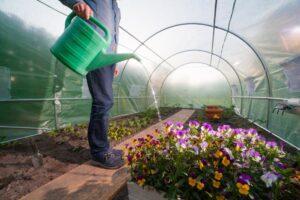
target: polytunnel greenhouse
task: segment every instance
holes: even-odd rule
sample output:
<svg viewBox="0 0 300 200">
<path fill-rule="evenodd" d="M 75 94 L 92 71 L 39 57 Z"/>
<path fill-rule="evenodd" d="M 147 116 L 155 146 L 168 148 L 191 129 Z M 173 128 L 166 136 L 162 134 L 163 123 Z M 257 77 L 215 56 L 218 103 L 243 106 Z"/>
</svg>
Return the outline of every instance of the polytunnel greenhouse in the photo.
<svg viewBox="0 0 300 200">
<path fill-rule="evenodd" d="M 102 199 L 251 199 L 296 199 L 300 192 L 300 46 L 300 0 L 153 0 L 110 0 L 106 2 L 117 2 L 121 12 L 117 53 L 134 53 L 140 60 L 131 59 L 116 63 L 117 72 L 112 85 L 114 103 L 110 113 L 109 138 L 112 146 L 121 149 L 126 146 L 125 159 L 131 171 L 130 176 L 134 184 L 130 183 L 124 170 L 117 176 L 109 171 L 86 164 L 90 162 L 88 142 L 86 136 L 91 113 L 92 100 L 86 77 L 72 71 L 51 53 L 50 49 L 64 31 L 65 21 L 71 10 L 59 1 L 49 0 L 0 0 L 0 143 L 0 199 L 90 199 L 96 196 Z M 208 117 L 208 107 L 218 109 L 221 113 Z M 103 174 L 113 177 L 112 183 L 98 177 Z M 159 193 L 146 193 L 145 186 L 153 188 Z M 154 146 L 155 153 L 148 146 Z M 92 2 L 97 4 L 97 0 L 82 2 Z M 149 156 L 142 161 L 140 157 Z M 61 172 L 53 172 L 59 168 Z"/>
</svg>

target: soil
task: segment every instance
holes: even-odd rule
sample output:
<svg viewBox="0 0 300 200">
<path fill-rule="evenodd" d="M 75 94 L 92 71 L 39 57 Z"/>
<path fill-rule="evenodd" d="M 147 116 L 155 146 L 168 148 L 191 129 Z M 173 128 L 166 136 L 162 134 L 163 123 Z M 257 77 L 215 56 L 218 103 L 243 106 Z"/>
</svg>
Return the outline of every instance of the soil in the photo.
<svg viewBox="0 0 300 200">
<path fill-rule="evenodd" d="M 76 167 L 90 159 L 89 149 L 87 139 L 87 130 L 86 125 L 79 125 L 77 126 L 64 128 L 54 132 L 46 133 L 26 139 L 21 140 L 0 146 L 0 199 L 11 200 L 18 199 L 50 181 Z M 178 109 L 161 108 L 162 119 L 164 119 L 180 110 Z M 120 192 L 120 196 L 115 198 L 119 200 L 123 199 L 127 196 L 126 190 Z M 112 121 L 119 121 L 124 119 L 133 118 L 138 115 L 134 115 L 111 120 Z M 111 145 L 112 147 L 121 142 L 121 140 L 117 141 L 112 140 Z M 154 118 L 148 126 L 157 123 L 158 119 Z M 123 140 L 134 135 L 134 134 L 122 139 Z M 136 130 L 137 133 L 142 130 Z M 142 127 L 143 129 L 147 127 Z"/>
</svg>

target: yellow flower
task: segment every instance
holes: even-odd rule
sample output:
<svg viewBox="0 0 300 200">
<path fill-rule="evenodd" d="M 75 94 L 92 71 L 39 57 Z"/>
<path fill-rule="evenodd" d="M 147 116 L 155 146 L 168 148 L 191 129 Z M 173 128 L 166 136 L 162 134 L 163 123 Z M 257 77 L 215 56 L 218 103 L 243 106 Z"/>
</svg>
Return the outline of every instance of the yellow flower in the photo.
<svg viewBox="0 0 300 200">
<path fill-rule="evenodd" d="M 216 200 L 225 200 L 225 196 L 221 195 L 222 196 L 218 196 L 217 195 Z"/>
<path fill-rule="evenodd" d="M 295 179 L 293 180 L 300 181 L 300 172 L 298 171 L 296 171 L 296 175 L 292 178 Z"/>
<path fill-rule="evenodd" d="M 300 181 L 300 175 L 296 175 L 294 178 L 298 181 Z"/>
<path fill-rule="evenodd" d="M 220 182 L 215 180 L 213 180 L 213 187 L 218 188 L 220 187 Z"/>
<path fill-rule="evenodd" d="M 200 159 L 199 163 L 199 167 L 201 171 L 204 167 L 204 165 L 202 161 Z"/>
<path fill-rule="evenodd" d="M 134 155 L 132 159 L 133 162 L 137 161 L 136 155 Z"/>
<path fill-rule="evenodd" d="M 215 154 L 214 154 L 216 158 L 218 158 L 222 156 L 224 154 L 222 152 L 218 150 Z"/>
<path fill-rule="evenodd" d="M 217 167 L 218 163 L 218 161 L 213 161 L 213 164 L 215 168 Z"/>
<path fill-rule="evenodd" d="M 151 174 L 155 174 L 155 170 L 152 169 L 150 170 Z"/>
<path fill-rule="evenodd" d="M 230 163 L 230 159 L 229 161 L 226 156 L 224 158 L 223 156 L 222 163 L 226 168 Z"/>
<path fill-rule="evenodd" d="M 137 182 L 138 185 L 142 187 L 144 185 L 145 181 L 145 179 L 139 179 Z"/>
<path fill-rule="evenodd" d="M 223 174 L 220 172 L 216 171 L 215 174 L 214 178 L 219 181 L 222 179 Z"/>
<path fill-rule="evenodd" d="M 241 150 L 240 149 L 239 145 L 236 145 L 235 149 L 237 152 Z"/>
<path fill-rule="evenodd" d="M 238 183 L 236 185 L 239 189 L 239 193 L 243 194 L 244 195 L 248 195 L 249 193 L 250 188 L 248 184 L 244 184 Z"/>
<path fill-rule="evenodd" d="M 200 181 L 197 181 L 197 188 L 198 190 L 202 190 L 205 186 L 205 184 Z"/>
<path fill-rule="evenodd" d="M 196 179 L 195 179 L 191 177 L 189 177 L 188 180 L 188 182 L 191 187 L 195 187 L 196 183 Z"/>
<path fill-rule="evenodd" d="M 242 186 L 243 185 L 239 182 L 236 184 L 237 188 L 241 188 Z"/>
</svg>

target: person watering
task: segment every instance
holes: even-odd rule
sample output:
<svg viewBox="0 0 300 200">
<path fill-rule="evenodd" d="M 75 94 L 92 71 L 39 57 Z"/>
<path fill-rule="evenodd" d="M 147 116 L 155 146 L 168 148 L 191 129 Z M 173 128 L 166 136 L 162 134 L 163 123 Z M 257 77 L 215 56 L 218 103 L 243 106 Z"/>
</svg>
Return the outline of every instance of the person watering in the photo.
<svg viewBox="0 0 300 200">
<path fill-rule="evenodd" d="M 93 163 L 104 168 L 115 169 L 124 165 L 123 154 L 121 150 L 110 149 L 108 137 L 109 117 L 109 112 L 113 105 L 113 93 L 112 86 L 114 75 L 118 73 L 118 71 L 115 64 L 90 71 L 86 76 L 89 89 L 92 99 L 92 105 L 88 131 L 88 140 Z M 116 52 L 118 41 L 120 16 L 120 12 L 116 0 L 58 0 L 70 8 L 80 17 L 86 20 L 93 16 L 103 23 L 109 30 L 111 34 L 112 40 L 111 44 L 107 52 Z M 92 24 L 91 24 L 99 34 L 104 34 Z"/>
</svg>

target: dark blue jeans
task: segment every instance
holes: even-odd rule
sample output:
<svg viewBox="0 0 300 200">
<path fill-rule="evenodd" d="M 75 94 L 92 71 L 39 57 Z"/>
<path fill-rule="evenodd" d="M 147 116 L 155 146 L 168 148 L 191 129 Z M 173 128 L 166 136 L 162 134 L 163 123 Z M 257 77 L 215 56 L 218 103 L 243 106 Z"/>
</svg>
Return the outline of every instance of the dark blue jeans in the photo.
<svg viewBox="0 0 300 200">
<path fill-rule="evenodd" d="M 97 156 L 102 154 L 106 152 L 109 148 L 108 132 L 109 120 L 109 112 L 113 105 L 113 95 L 112 84 L 114 76 L 115 64 L 110 66 L 104 67 L 100 69 L 93 70 L 87 74 L 87 81 L 92 98 L 92 106 L 89 125 L 88 130 L 88 139 L 92 156 Z"/>
</svg>

